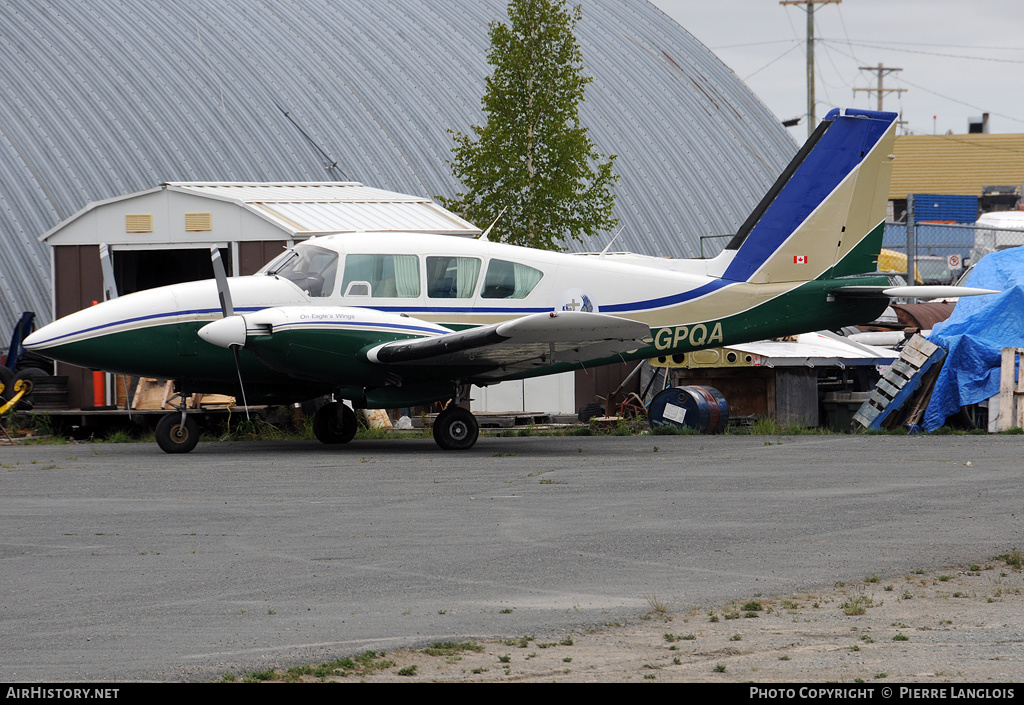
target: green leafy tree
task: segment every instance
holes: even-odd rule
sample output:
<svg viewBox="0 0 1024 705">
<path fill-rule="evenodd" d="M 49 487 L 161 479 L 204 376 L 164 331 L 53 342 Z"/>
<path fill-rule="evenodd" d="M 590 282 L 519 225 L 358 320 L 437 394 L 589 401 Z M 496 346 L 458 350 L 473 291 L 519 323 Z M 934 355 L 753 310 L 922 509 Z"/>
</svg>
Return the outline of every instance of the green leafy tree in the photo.
<svg viewBox="0 0 1024 705">
<path fill-rule="evenodd" d="M 614 156 L 599 156 L 579 119 L 578 106 L 584 99 L 584 88 L 593 79 L 583 75 L 581 51 L 574 35 L 575 25 L 582 15 L 579 5 L 569 10 L 563 0 L 513 0 L 508 7 L 510 24 L 490 23 L 491 45 L 487 61 L 495 68 L 488 78 L 482 104 L 488 122 L 483 126 L 472 126 L 473 136 L 454 132 L 452 170 L 466 190 L 453 199 L 441 198 L 443 204 L 476 224 L 487 225 L 506 209 L 489 238 L 534 247 L 557 250 L 569 238 L 578 240 L 615 227 L 617 221 L 611 216 L 615 198 L 611 190 L 618 177 L 612 171 Z"/>
</svg>

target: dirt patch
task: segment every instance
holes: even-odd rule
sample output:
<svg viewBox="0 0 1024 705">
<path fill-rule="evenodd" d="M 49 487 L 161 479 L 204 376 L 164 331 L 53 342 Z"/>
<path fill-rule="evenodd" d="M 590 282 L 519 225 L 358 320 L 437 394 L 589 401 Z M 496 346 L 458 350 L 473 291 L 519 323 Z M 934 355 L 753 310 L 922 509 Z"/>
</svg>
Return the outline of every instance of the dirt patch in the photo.
<svg viewBox="0 0 1024 705">
<path fill-rule="evenodd" d="M 274 679 L 379 682 L 622 682 L 877 682 L 956 683 L 1010 682 L 1024 672 L 1024 584 L 1019 552 L 1003 558 L 932 573 L 917 573 L 885 578 L 870 576 L 859 582 L 784 596 L 758 596 L 709 608 L 693 608 L 660 604 L 652 597 L 650 611 L 634 624 L 612 624 L 549 638 L 527 636 L 453 644 L 436 650 L 393 651 L 332 675 L 277 671 Z"/>
</svg>

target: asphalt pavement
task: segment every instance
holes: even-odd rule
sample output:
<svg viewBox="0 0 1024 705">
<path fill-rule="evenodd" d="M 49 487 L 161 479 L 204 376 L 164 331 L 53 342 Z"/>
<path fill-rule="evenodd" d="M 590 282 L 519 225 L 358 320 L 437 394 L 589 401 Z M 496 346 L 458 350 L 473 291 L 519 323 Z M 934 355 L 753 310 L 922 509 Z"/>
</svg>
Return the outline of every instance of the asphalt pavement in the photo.
<svg viewBox="0 0 1024 705">
<path fill-rule="evenodd" d="M 309 442 L 203 443 L 189 456 L 166 455 L 151 444 L 33 445 L 0 448 L 0 682 L 195 681 L 276 666 L 325 661 L 371 649 L 388 650 L 453 639 L 543 634 L 638 618 L 656 602 L 678 606 L 705 605 L 759 593 L 767 595 L 978 560 L 1024 545 L 1024 436 L 671 436 L 482 438 L 471 452 L 443 452 L 429 439 L 357 441 L 340 448 Z"/>
</svg>

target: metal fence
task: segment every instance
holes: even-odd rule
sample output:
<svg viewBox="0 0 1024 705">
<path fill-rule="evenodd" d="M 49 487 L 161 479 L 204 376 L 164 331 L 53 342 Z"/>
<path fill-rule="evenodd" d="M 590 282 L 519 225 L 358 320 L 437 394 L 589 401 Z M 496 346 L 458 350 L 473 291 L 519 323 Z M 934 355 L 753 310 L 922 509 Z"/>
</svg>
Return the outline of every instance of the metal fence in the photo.
<svg viewBox="0 0 1024 705">
<path fill-rule="evenodd" d="M 909 251 L 916 264 L 917 275 L 924 284 L 944 284 L 955 283 L 968 268 L 990 252 L 1024 245 L 1024 219 L 1020 228 L 998 227 L 982 224 L 966 224 L 886 223 L 882 248 L 900 253 L 904 258 Z"/>
</svg>

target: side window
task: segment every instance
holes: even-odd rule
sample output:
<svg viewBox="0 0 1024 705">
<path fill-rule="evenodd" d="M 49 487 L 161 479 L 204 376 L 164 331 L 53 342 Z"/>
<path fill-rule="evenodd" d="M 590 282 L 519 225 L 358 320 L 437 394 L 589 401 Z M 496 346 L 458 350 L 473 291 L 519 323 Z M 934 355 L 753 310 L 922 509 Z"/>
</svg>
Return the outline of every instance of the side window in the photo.
<svg viewBox="0 0 1024 705">
<path fill-rule="evenodd" d="M 473 296 L 481 267 L 481 260 L 474 258 L 447 256 L 431 256 L 426 258 L 427 290 L 428 298 L 469 298 Z"/>
<path fill-rule="evenodd" d="M 494 259 L 489 262 L 483 286 L 482 297 L 490 299 L 521 299 L 526 297 L 540 281 L 544 273 L 534 268 L 524 265 L 507 261 Z"/>
<path fill-rule="evenodd" d="M 274 274 L 290 280 L 313 297 L 327 297 L 333 293 L 337 276 L 338 253 L 315 246 L 300 246 L 274 261 L 267 269 L 269 274 Z"/>
<path fill-rule="evenodd" d="M 420 277 L 418 256 L 412 255 L 363 254 L 348 254 L 345 259 L 344 274 L 342 286 L 343 296 L 369 296 L 373 298 L 414 298 L 420 295 Z"/>
</svg>

